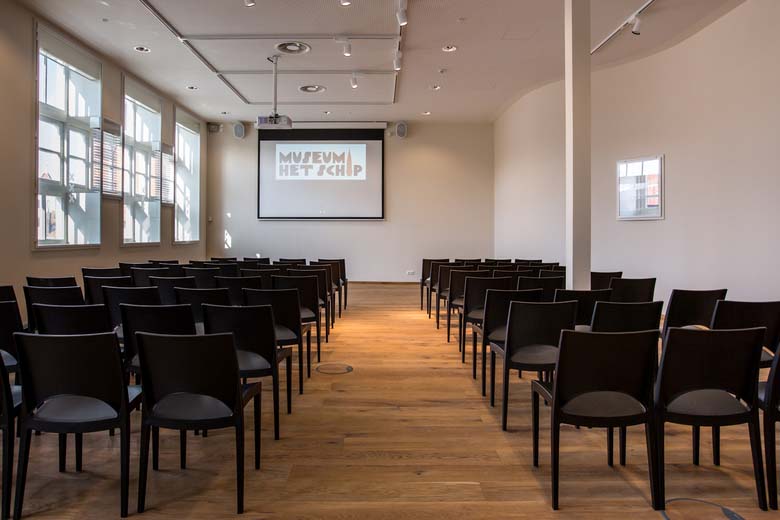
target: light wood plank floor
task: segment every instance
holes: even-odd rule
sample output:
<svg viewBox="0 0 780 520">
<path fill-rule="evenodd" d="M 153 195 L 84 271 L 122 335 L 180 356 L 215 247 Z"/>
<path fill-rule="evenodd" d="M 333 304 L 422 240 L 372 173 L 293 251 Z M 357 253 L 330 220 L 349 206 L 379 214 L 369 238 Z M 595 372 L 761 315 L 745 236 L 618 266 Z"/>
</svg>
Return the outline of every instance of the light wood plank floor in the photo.
<svg viewBox="0 0 780 520">
<path fill-rule="evenodd" d="M 312 374 L 303 396 L 293 395 L 293 416 L 282 415 L 282 440 L 273 442 L 270 383 L 264 385 L 262 470 L 252 469 L 251 431 L 247 431 L 246 519 L 347 519 L 519 518 L 662 519 L 651 507 L 642 427 L 630 430 L 627 467 L 607 467 L 604 431 L 567 428 L 562 432 L 561 511 L 550 510 L 548 410 L 542 407 L 541 468 L 531 467 L 530 378 L 511 380 L 510 432 L 500 430 L 499 406 L 491 410 L 472 377 L 470 364 L 462 365 L 454 338 L 451 344 L 420 309 L 416 285 L 351 284 L 350 307 L 338 322 L 323 352 L 323 363 L 349 363 L 355 371 L 345 375 Z M 118 517 L 118 439 L 101 433 L 85 436 L 84 473 L 74 473 L 70 438 L 67 474 L 57 473 L 56 436 L 49 434 L 33 439 L 24 515 L 32 519 L 101 519 Z M 151 472 L 145 518 L 210 519 L 235 517 L 234 443 L 232 431 L 211 431 L 207 439 L 189 435 L 187 471 L 178 470 L 178 432 L 162 432 L 161 472 Z M 778 518 L 776 513 L 762 513 L 756 505 L 746 428 L 739 427 L 723 429 L 721 467 L 711 465 L 709 432 L 703 431 L 701 467 L 690 464 L 690 430 L 670 426 L 667 433 L 667 499 L 691 497 L 727 506 L 746 518 Z M 724 518 L 718 507 L 692 502 L 672 502 L 666 512 L 670 519 Z M 131 515 L 135 513 L 138 458 L 138 416 L 135 412 L 132 450 Z"/>
</svg>

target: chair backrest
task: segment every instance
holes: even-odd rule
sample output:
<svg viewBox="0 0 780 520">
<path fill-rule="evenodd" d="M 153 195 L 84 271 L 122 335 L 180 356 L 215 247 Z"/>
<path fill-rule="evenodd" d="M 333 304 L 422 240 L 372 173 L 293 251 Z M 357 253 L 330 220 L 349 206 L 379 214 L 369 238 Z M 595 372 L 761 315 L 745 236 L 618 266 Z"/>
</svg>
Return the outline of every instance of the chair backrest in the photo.
<svg viewBox="0 0 780 520">
<path fill-rule="evenodd" d="M 334 287 L 338 285 L 340 281 L 340 269 L 338 263 L 332 262 L 310 261 L 308 266 L 299 266 L 298 269 L 307 269 L 326 268 L 328 271 L 328 290 L 332 291 Z"/>
<path fill-rule="evenodd" d="M 304 258 L 279 258 L 279 262 L 283 263 L 299 265 L 306 265 L 306 259 Z"/>
<path fill-rule="evenodd" d="M 514 263 L 524 265 L 532 265 L 541 264 L 543 260 L 539 259 L 516 259 L 515 258 Z"/>
<path fill-rule="evenodd" d="M 15 292 L 13 285 L 3 285 L 5 286 L 0 285 L 0 301 L 18 301 Z"/>
<path fill-rule="evenodd" d="M 241 276 L 253 278 L 258 276 L 261 280 L 261 289 L 272 289 L 272 276 L 277 275 L 281 275 L 282 271 L 278 269 L 260 269 L 245 269 L 241 271 Z"/>
<path fill-rule="evenodd" d="M 336 283 L 341 284 L 345 280 L 345 276 L 343 270 L 342 262 L 340 260 L 336 259 L 329 260 L 325 259 L 318 259 L 318 262 L 310 262 L 310 265 L 316 265 L 329 264 L 333 266 L 332 273 L 332 280 Z"/>
<path fill-rule="evenodd" d="M 145 305 L 121 304 L 121 311 L 124 335 L 125 359 L 128 364 L 137 353 L 137 332 L 144 332 L 173 335 L 189 335 L 196 334 L 196 329 L 192 311 L 189 305 Z"/>
<path fill-rule="evenodd" d="M 484 263 L 488 264 L 492 263 L 493 264 L 512 264 L 512 259 L 497 259 L 485 258 Z"/>
<path fill-rule="evenodd" d="M 191 306 L 194 319 L 197 322 L 203 322 L 202 304 L 227 305 L 231 305 L 229 289 L 225 288 L 202 289 L 198 288 L 184 288 L 178 287 L 173 290 L 175 291 L 177 304 L 186 304 Z"/>
<path fill-rule="evenodd" d="M 517 281 L 519 276 L 523 276 L 523 274 L 519 274 L 517 270 L 498 269 L 494 269 L 490 272 L 492 272 L 494 278 L 510 278 L 510 285 L 509 289 L 515 290 L 517 286 Z"/>
<path fill-rule="evenodd" d="M 153 410 L 156 403 L 168 395 L 183 392 L 209 396 L 220 401 L 235 414 L 241 412 L 240 384 L 238 363 L 232 334 L 190 335 L 168 335 L 142 332 L 137 335 L 143 392 L 144 409 Z"/>
<path fill-rule="evenodd" d="M 239 260 L 235 262 L 238 266 L 239 271 L 246 269 L 257 269 L 260 265 L 257 259 L 246 259 L 244 260 Z"/>
<path fill-rule="evenodd" d="M 274 261 L 271 267 L 280 270 L 282 276 L 286 276 L 287 270 L 292 267 L 296 264 L 292 264 Z"/>
<path fill-rule="evenodd" d="M 108 308 L 112 324 L 115 328 L 123 323 L 120 304 L 148 305 L 161 305 L 160 292 L 156 287 L 129 287 L 103 286 L 104 301 Z"/>
<path fill-rule="evenodd" d="M 131 276 L 131 269 L 134 267 L 153 267 L 153 265 L 148 263 L 138 263 L 120 262 L 118 263 L 120 270 L 122 276 Z"/>
<path fill-rule="evenodd" d="M 170 274 L 169 267 L 155 267 L 149 268 L 131 267 L 131 275 L 133 280 L 133 284 L 138 287 L 149 287 L 153 285 L 149 279 L 151 276 L 160 277 L 164 277 Z"/>
<path fill-rule="evenodd" d="M 430 265 L 430 273 L 427 274 L 430 279 L 431 287 L 436 287 L 439 281 L 440 267 L 443 266 L 464 266 L 464 264 L 455 262 L 446 262 L 432 261 Z"/>
<path fill-rule="evenodd" d="M 709 290 L 687 290 L 673 289 L 670 298 L 665 314 L 663 328 L 664 333 L 669 327 L 680 327 L 694 325 L 700 325 L 709 326 L 712 321 L 714 311 L 718 301 L 726 298 L 727 289 Z"/>
<path fill-rule="evenodd" d="M 195 278 L 197 288 L 205 289 L 216 288 L 216 282 L 215 277 L 220 275 L 220 269 L 217 267 L 184 267 L 183 269 L 186 276 L 191 276 Z"/>
<path fill-rule="evenodd" d="M 469 266 L 462 263 L 456 264 L 446 264 L 438 265 L 438 275 L 436 278 L 436 286 L 438 293 L 449 289 L 450 277 L 450 271 L 455 269 L 477 271 L 477 266 Z M 433 264 L 434 268 L 438 264 Z"/>
<path fill-rule="evenodd" d="M 318 260 L 321 262 L 339 262 L 341 280 L 344 281 L 348 280 L 346 269 L 346 258 L 332 259 L 327 259 L 319 258 Z"/>
<path fill-rule="evenodd" d="M 218 276 L 216 279 L 218 288 L 227 288 L 229 291 L 231 305 L 243 305 L 243 288 L 262 289 L 262 278 L 258 276 L 256 277 L 228 277 Z"/>
<path fill-rule="evenodd" d="M 534 264 L 535 265 L 517 265 L 517 272 L 525 272 L 524 276 L 534 278 L 538 278 L 541 270 L 538 265 Z"/>
<path fill-rule="evenodd" d="M 506 329 L 510 306 L 513 301 L 522 302 L 540 302 L 542 297 L 543 289 L 519 290 L 501 290 L 489 289 L 486 293 L 483 325 L 485 337 L 498 330 L 502 329 Z"/>
<path fill-rule="evenodd" d="M 764 327 L 746 329 L 716 330 L 691 329 L 671 327 L 666 333 L 661 361 L 655 389 L 655 404 L 663 408 L 678 396 L 691 391 L 703 389 L 718 389 L 727 391 L 743 401 L 751 408 L 756 405 L 757 383 L 761 352 L 765 333 Z"/>
<path fill-rule="evenodd" d="M 318 277 L 314 275 L 306 276 L 272 276 L 272 284 L 274 289 L 298 289 L 299 297 L 301 307 L 309 309 L 315 316 L 319 316 L 319 286 Z"/>
<path fill-rule="evenodd" d="M 565 277 L 558 277 L 538 278 L 519 276 L 517 286 L 518 290 L 536 289 L 539 288 L 543 290 L 543 294 L 542 301 L 551 302 L 554 300 L 556 290 L 565 288 Z"/>
<path fill-rule="evenodd" d="M 323 302 L 327 301 L 331 286 L 331 274 L 330 269 L 323 266 L 299 266 L 294 269 L 288 269 L 287 276 L 296 277 L 316 275 L 318 282 L 318 297 L 324 301 Z"/>
<path fill-rule="evenodd" d="M 35 287 L 70 287 L 78 285 L 75 277 L 71 276 L 57 277 L 35 277 L 27 276 L 26 278 L 28 286 Z"/>
<path fill-rule="evenodd" d="M 104 277 L 84 276 L 84 288 L 85 302 L 88 304 L 100 304 L 105 303 L 104 299 L 103 290 L 103 286 L 126 287 L 133 287 L 132 277 L 128 276 Z"/>
<path fill-rule="evenodd" d="M 83 278 L 90 277 L 121 277 L 121 270 L 117 267 L 98 268 L 82 267 L 81 269 Z"/>
<path fill-rule="evenodd" d="M 467 277 L 480 278 L 492 278 L 492 271 L 479 270 L 475 267 L 469 267 L 464 269 L 450 270 L 449 274 L 450 278 L 449 285 L 449 298 L 450 302 L 457 298 L 463 298 L 464 296 L 466 281 Z"/>
<path fill-rule="evenodd" d="M 591 290 L 595 290 L 606 289 L 610 288 L 610 283 L 612 278 L 622 278 L 622 271 L 617 271 L 613 272 L 591 272 Z"/>
<path fill-rule="evenodd" d="M 210 257 L 210 260 L 216 262 L 222 262 L 233 263 L 237 262 L 237 257 Z"/>
<path fill-rule="evenodd" d="M 572 290 L 558 289 L 555 294 L 554 301 L 558 302 L 567 301 L 577 301 L 577 312 L 576 325 L 590 325 L 592 320 L 595 306 L 597 302 L 609 302 L 611 295 L 611 289 L 593 290 Z"/>
<path fill-rule="evenodd" d="M 13 412 L 14 405 L 13 402 L 13 396 L 10 384 L 10 380 L 7 369 L 4 363 L 0 363 L 0 421 L 5 427 L 5 432 L 9 432 L 9 427 L 16 418 Z M 11 338 L 11 343 L 14 343 L 13 338 Z"/>
<path fill-rule="evenodd" d="M 548 278 L 565 277 L 565 269 L 561 270 L 560 268 L 556 268 L 552 269 L 539 269 L 539 278 Z"/>
<path fill-rule="evenodd" d="M 615 333 L 602 333 L 563 331 L 560 338 L 558 360 L 555 372 L 553 410 L 559 410 L 574 398 L 590 392 L 618 392 L 629 395 L 644 405 L 647 412 L 651 412 L 653 400 L 653 387 L 658 355 L 658 329 L 650 331 Z"/>
<path fill-rule="evenodd" d="M 23 325 L 17 301 L 0 301 L 0 350 L 4 350 L 16 358 L 16 348 L 13 339 L 14 333 L 23 331 Z"/>
<path fill-rule="evenodd" d="M 185 266 L 181 264 L 167 264 L 163 263 L 158 265 L 161 267 L 168 267 L 168 273 L 164 276 L 169 277 L 185 277 L 184 268 Z"/>
<path fill-rule="evenodd" d="M 52 397 L 59 395 L 73 395 L 90 397 L 101 400 L 112 408 L 119 418 L 127 409 L 127 394 L 120 356 L 120 351 L 117 337 L 114 332 L 96 334 L 76 335 L 41 335 L 22 333 L 14 334 L 18 351 L 20 371 L 24 384 L 22 388 L 25 410 L 32 411 Z"/>
<path fill-rule="evenodd" d="M 37 330 L 37 325 L 35 321 L 35 314 L 32 307 L 33 304 L 37 303 L 57 305 L 84 305 L 85 303 L 80 287 L 76 286 L 54 287 L 44 287 L 24 286 L 23 289 L 25 297 L 28 323 L 28 327 L 30 331 Z"/>
<path fill-rule="evenodd" d="M 177 265 L 179 264 L 179 260 L 175 259 L 171 260 L 148 260 L 149 263 L 153 265 Z"/>
<path fill-rule="evenodd" d="M 234 277 L 239 276 L 239 266 L 237 262 L 219 262 L 213 261 L 205 264 L 206 266 L 211 267 L 215 267 L 219 269 L 219 276 Z"/>
<path fill-rule="evenodd" d="M 271 263 L 270 257 L 257 257 L 256 260 L 257 260 L 259 265 L 270 265 Z M 245 261 L 248 258 L 244 258 Z"/>
<path fill-rule="evenodd" d="M 175 277 L 156 277 L 152 276 L 150 279 L 151 286 L 158 287 L 160 298 L 160 303 L 164 305 L 172 305 L 176 304 L 176 296 L 175 289 L 176 287 L 187 288 L 196 288 L 196 283 L 195 278 L 191 276 Z"/>
<path fill-rule="evenodd" d="M 430 273 L 431 263 L 434 262 L 446 263 L 449 262 L 449 259 L 430 259 L 422 258 L 422 264 L 420 273 L 420 277 L 423 281 L 430 277 Z"/>
<path fill-rule="evenodd" d="M 470 311 L 484 309 L 485 305 L 487 290 L 498 290 L 503 291 L 513 289 L 512 281 L 511 277 L 475 277 L 469 276 L 465 278 L 464 299 L 464 304 L 463 315 L 467 316 Z"/>
<path fill-rule="evenodd" d="M 613 289 L 612 296 L 612 302 L 618 302 L 629 303 L 652 302 L 654 298 L 654 291 L 656 280 L 655 278 L 632 279 L 626 278 L 611 278 L 609 288 Z"/>
<path fill-rule="evenodd" d="M 773 358 L 769 374 L 766 385 L 765 394 L 764 398 L 767 410 L 777 410 L 780 405 L 780 355 L 777 354 L 777 350 L 775 350 L 775 355 Z M 768 331 L 766 335 L 767 337 L 769 335 Z"/>
<path fill-rule="evenodd" d="M 107 307 L 103 304 L 87 305 L 60 305 L 34 304 L 33 306 L 39 333 L 51 335 L 96 334 L 96 333 L 113 332 L 114 328 L 111 323 Z"/>
<path fill-rule="evenodd" d="M 663 301 L 632 303 L 598 301 L 595 305 L 591 322 L 591 331 L 596 332 L 633 332 L 649 330 L 659 330 Z"/>
<path fill-rule="evenodd" d="M 479 258 L 473 259 L 475 258 L 467 259 L 457 259 L 456 257 L 455 262 L 465 264 L 480 264 L 482 260 Z"/>
<path fill-rule="evenodd" d="M 780 346 L 780 301 L 751 302 L 719 300 L 716 305 L 710 328 L 715 329 L 736 329 L 743 328 L 766 327 L 763 346 L 776 354 Z"/>
<path fill-rule="evenodd" d="M 562 330 L 574 330 L 575 324 L 577 303 L 573 301 L 554 303 L 534 303 L 513 301 L 510 306 L 507 323 L 506 344 L 507 360 L 511 357 L 513 353 L 529 345 L 541 345 L 558 346 Z"/>
<path fill-rule="evenodd" d="M 204 329 L 206 334 L 225 333 L 233 333 L 236 348 L 244 351 L 253 352 L 263 357 L 272 367 L 277 364 L 277 350 L 272 305 L 246 306 L 222 306 L 203 304 L 204 318 Z"/>
<path fill-rule="evenodd" d="M 268 305 L 272 306 L 275 323 L 287 328 L 294 332 L 301 339 L 301 325 L 300 302 L 297 289 L 281 289 L 277 290 L 271 289 L 268 290 L 244 289 L 244 304 L 248 306 Z"/>
</svg>

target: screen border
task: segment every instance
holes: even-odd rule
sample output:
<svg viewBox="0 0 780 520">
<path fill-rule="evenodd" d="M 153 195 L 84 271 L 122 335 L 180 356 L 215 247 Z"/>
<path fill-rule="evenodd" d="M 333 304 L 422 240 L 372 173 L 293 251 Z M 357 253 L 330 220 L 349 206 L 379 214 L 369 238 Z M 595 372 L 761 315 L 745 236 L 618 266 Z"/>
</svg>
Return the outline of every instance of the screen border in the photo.
<svg viewBox="0 0 780 520">
<path fill-rule="evenodd" d="M 273 130 L 258 130 L 257 165 L 257 196 L 256 200 L 258 220 L 279 221 L 294 221 L 298 220 L 317 221 L 338 221 L 351 220 L 356 221 L 369 220 L 376 221 L 385 220 L 384 135 L 384 129 L 356 129 L 295 129 Z M 260 194 L 261 186 L 260 163 L 260 153 L 262 141 L 359 141 L 357 140 L 376 141 L 381 142 L 381 210 L 381 216 L 373 217 L 260 217 Z"/>
</svg>

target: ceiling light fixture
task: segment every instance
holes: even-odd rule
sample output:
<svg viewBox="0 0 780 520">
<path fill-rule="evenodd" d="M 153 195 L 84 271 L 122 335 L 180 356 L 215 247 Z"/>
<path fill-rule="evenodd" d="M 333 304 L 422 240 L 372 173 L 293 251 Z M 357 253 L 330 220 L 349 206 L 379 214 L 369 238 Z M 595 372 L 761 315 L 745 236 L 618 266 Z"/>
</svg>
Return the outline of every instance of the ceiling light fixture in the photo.
<svg viewBox="0 0 780 520">
<path fill-rule="evenodd" d="M 221 111 L 220 114 L 223 115 L 228 115 L 231 113 L 227 111 Z"/>
<path fill-rule="evenodd" d="M 151 49 L 145 46 L 141 45 L 138 45 L 134 47 L 134 50 L 140 53 L 150 53 L 151 51 Z"/>
<path fill-rule="evenodd" d="M 448 53 L 453 52 L 457 50 L 457 48 L 455 45 L 449 44 L 442 47 L 442 51 Z"/>
<path fill-rule="evenodd" d="M 401 60 L 402 56 L 402 52 L 397 50 L 393 61 L 393 67 L 395 71 L 399 71 L 402 69 Z"/>
<path fill-rule="evenodd" d="M 431 114 L 431 112 L 429 111 L 426 111 L 422 112 L 422 115 L 426 116 L 430 116 Z"/>
<path fill-rule="evenodd" d="M 326 115 L 330 115 L 331 113 L 331 111 L 327 110 L 323 111 L 323 114 Z"/>
<path fill-rule="evenodd" d="M 328 89 L 324 86 L 314 84 L 316 85 L 304 85 L 299 87 L 299 91 L 306 93 L 319 93 L 323 92 Z"/>
<path fill-rule="evenodd" d="M 353 72 L 351 76 L 350 83 L 351 88 L 354 89 L 358 89 L 357 73 Z"/>
<path fill-rule="evenodd" d="M 399 0 L 398 7 L 396 14 L 398 25 L 402 27 L 408 24 L 406 0 Z"/>
<path fill-rule="evenodd" d="M 437 84 L 434 84 L 430 86 L 430 89 L 434 91 L 438 91 L 441 89 L 441 85 Z"/>
<path fill-rule="evenodd" d="M 310 51 L 312 47 L 308 44 L 300 41 L 288 41 L 275 44 L 275 49 L 282 53 L 290 55 L 295 55 L 304 54 Z"/>
<path fill-rule="evenodd" d="M 348 57 L 352 56 L 352 50 L 351 41 L 348 39 L 344 41 L 343 48 L 343 56 Z"/>
<path fill-rule="evenodd" d="M 198 90 L 199 88 L 198 86 L 190 85 L 186 87 L 187 90 L 194 91 Z"/>
<path fill-rule="evenodd" d="M 254 7 L 256 4 L 257 3 L 253 0 L 244 0 L 244 5 L 247 7 Z"/>
<path fill-rule="evenodd" d="M 641 20 L 638 16 L 635 16 L 628 22 L 633 25 L 631 33 L 637 36 L 640 35 L 640 30 Z"/>
<path fill-rule="evenodd" d="M 347 7 L 351 5 L 351 0 L 340 0 L 340 6 L 345 7 Z"/>
</svg>

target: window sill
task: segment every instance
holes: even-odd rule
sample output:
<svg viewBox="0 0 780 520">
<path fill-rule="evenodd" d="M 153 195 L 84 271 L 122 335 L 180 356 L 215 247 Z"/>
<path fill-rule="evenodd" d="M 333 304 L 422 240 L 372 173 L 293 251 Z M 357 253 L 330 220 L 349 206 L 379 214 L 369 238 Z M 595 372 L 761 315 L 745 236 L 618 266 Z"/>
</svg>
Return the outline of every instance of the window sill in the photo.
<svg viewBox="0 0 780 520">
<path fill-rule="evenodd" d="M 173 244 L 175 246 L 182 246 L 195 245 L 200 243 L 200 240 L 195 240 L 191 241 L 174 241 Z"/>
<path fill-rule="evenodd" d="M 128 243 L 124 242 L 120 244 L 120 248 L 132 248 L 153 247 L 157 247 L 161 246 L 161 242 L 157 241 L 158 242 L 142 242 L 138 243 L 134 242 Z"/>
<path fill-rule="evenodd" d="M 123 196 L 120 194 L 106 193 L 102 193 L 101 196 L 102 199 L 118 200 L 122 200 Z"/>
<path fill-rule="evenodd" d="M 63 244 L 43 245 L 39 245 L 35 243 L 32 248 L 33 252 L 59 251 L 68 250 L 91 250 L 100 249 L 101 244 Z"/>
</svg>

